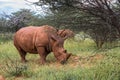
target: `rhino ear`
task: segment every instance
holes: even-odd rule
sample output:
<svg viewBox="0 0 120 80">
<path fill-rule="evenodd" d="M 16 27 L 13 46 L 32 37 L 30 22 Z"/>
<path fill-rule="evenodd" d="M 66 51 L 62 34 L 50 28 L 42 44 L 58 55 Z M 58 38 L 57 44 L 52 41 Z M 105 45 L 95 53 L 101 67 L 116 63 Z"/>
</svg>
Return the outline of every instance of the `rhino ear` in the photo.
<svg viewBox="0 0 120 80">
<path fill-rule="evenodd" d="M 52 40 L 57 41 L 57 36 L 56 38 L 53 34 L 51 37 Z"/>
<path fill-rule="evenodd" d="M 59 30 L 58 33 L 60 36 L 64 33 L 65 29 L 61 30 Z"/>
</svg>

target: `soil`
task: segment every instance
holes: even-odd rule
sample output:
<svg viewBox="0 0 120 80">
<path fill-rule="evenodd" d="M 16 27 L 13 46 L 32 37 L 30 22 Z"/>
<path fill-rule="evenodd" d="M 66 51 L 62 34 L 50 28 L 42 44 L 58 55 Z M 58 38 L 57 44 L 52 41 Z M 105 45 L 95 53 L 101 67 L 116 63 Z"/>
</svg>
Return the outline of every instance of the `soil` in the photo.
<svg viewBox="0 0 120 80">
<path fill-rule="evenodd" d="M 63 65 L 68 66 L 72 68 L 75 67 L 73 68 L 77 67 L 81 67 L 90 68 L 96 65 L 96 63 L 97 63 L 103 60 L 105 56 L 101 54 L 95 54 L 91 56 L 84 56 L 86 57 L 80 56 L 72 55 L 69 59 L 66 64 Z M 58 62 L 54 61 L 54 62 L 51 61 L 47 64 L 50 66 L 56 66 L 57 70 L 58 68 L 62 68 L 64 66 Z"/>
<path fill-rule="evenodd" d="M 74 56 L 74 55 L 70 57 L 69 61 L 70 59 L 69 64 L 73 67 L 77 67 L 78 66 L 85 67 L 89 67 L 87 68 L 94 66 L 95 64 L 96 63 L 102 60 L 103 60 L 103 59 L 105 56 L 101 54 L 95 54 L 95 55 L 83 57 L 79 56 Z"/>
</svg>

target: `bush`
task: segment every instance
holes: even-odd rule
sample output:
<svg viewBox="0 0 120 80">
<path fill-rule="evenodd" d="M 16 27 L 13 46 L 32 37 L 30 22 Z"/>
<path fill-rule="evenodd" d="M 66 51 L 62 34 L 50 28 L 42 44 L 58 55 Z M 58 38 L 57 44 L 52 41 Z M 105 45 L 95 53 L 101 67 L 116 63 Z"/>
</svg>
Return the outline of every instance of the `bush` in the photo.
<svg viewBox="0 0 120 80">
<path fill-rule="evenodd" d="M 13 33 L 0 33 L 0 44 L 1 44 L 8 41 L 12 40 L 13 36 Z"/>
<path fill-rule="evenodd" d="M 32 74 L 32 72 L 28 70 L 28 66 L 24 64 L 20 63 L 16 60 L 13 60 L 8 57 L 8 60 L 4 61 L 5 63 L 5 65 L 1 67 L 1 69 L 0 70 L 4 73 L 2 74 L 6 74 L 5 75 L 10 77 L 11 76 L 18 77 L 22 76 L 23 77 L 30 77 Z"/>
</svg>

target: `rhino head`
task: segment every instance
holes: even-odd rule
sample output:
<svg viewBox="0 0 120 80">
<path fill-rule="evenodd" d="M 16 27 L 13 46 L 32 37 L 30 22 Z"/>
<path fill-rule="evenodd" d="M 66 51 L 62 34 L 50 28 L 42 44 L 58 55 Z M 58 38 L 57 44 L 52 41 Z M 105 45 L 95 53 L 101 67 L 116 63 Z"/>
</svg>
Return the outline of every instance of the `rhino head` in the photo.
<svg viewBox="0 0 120 80">
<path fill-rule="evenodd" d="M 54 55 L 61 64 L 63 64 L 68 60 L 71 55 L 71 53 L 67 53 L 67 50 L 64 49 L 64 40 L 66 39 L 59 37 L 61 36 L 53 36 L 52 34 L 51 38 L 53 42 L 52 45 L 53 43 L 52 48 L 52 50 L 54 54 Z"/>
</svg>

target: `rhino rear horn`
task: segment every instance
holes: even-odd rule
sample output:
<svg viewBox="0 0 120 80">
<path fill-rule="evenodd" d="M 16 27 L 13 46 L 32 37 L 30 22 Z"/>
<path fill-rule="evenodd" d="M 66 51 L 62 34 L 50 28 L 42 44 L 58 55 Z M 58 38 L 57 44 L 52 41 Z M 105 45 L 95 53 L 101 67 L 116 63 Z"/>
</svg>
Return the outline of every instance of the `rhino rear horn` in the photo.
<svg viewBox="0 0 120 80">
<path fill-rule="evenodd" d="M 60 31 L 59 30 L 59 35 L 62 35 L 64 33 L 65 29 Z"/>
</svg>

